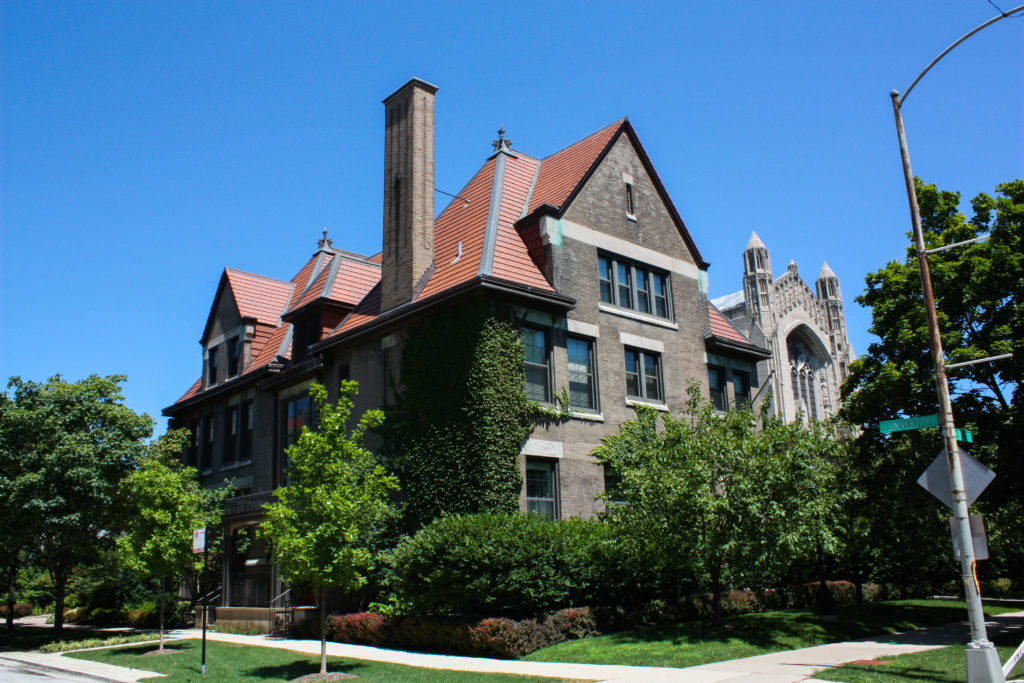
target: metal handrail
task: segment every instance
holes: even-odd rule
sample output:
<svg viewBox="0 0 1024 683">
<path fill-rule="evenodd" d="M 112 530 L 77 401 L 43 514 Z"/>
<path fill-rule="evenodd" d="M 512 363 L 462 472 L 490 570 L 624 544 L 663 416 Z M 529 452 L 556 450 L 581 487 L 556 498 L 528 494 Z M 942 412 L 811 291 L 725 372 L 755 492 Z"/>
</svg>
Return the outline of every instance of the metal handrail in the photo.
<svg viewBox="0 0 1024 683">
<path fill-rule="evenodd" d="M 289 588 L 268 602 L 268 617 L 267 621 L 268 625 L 268 632 L 273 632 L 276 622 L 275 613 L 286 612 L 291 607 L 287 606 L 280 606 L 276 608 L 274 607 L 274 603 L 291 593 L 291 588 Z"/>
<path fill-rule="evenodd" d="M 204 604 L 209 605 L 209 601 L 213 599 L 221 596 L 222 592 L 222 587 L 218 587 L 197 599 L 197 604 Z"/>
</svg>

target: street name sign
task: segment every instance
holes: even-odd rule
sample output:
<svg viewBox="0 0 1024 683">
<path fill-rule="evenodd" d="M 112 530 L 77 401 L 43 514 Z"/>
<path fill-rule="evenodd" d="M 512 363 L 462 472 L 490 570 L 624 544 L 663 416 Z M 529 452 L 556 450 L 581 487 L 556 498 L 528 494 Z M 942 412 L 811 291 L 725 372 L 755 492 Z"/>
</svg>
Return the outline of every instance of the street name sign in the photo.
<svg viewBox="0 0 1024 683">
<path fill-rule="evenodd" d="M 932 415 L 911 417 L 910 418 L 891 420 L 884 420 L 879 423 L 879 428 L 882 433 L 887 433 L 914 430 L 939 426 L 939 419 L 937 414 Z"/>
<path fill-rule="evenodd" d="M 881 433 L 888 433 L 906 431 L 928 428 L 939 427 L 939 419 L 937 414 L 934 415 L 922 416 L 900 419 L 880 421 L 879 428 Z M 973 435 L 970 430 L 955 428 L 956 440 L 965 442 L 973 443 Z"/>
<path fill-rule="evenodd" d="M 947 452 L 944 447 L 916 482 L 947 506 L 955 511 L 955 506 L 950 488 Z M 995 473 L 979 461 L 968 454 L 965 448 L 959 447 L 961 466 L 968 507 L 972 504 L 995 477 Z"/>
</svg>

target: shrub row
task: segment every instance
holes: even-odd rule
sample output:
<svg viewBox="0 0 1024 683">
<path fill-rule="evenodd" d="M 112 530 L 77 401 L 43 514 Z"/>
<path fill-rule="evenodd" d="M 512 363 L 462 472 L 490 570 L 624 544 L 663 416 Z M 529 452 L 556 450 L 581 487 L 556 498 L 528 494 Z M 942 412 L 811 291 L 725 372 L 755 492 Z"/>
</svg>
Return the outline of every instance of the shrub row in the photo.
<svg viewBox="0 0 1024 683">
<path fill-rule="evenodd" d="M 571 639 L 598 634 L 596 618 L 590 610 L 585 608 L 570 608 L 550 613 L 542 618 L 517 620 L 501 617 L 480 619 L 452 616 L 421 616 L 392 618 L 369 612 L 336 616 L 329 619 L 329 639 L 339 642 L 403 648 L 446 653 L 511 659 L 521 657 L 536 650 Z"/>
<path fill-rule="evenodd" d="M 608 545 L 609 526 L 594 521 L 574 520 L 549 520 L 537 515 L 486 513 L 437 519 L 409 538 L 404 538 L 386 559 L 388 566 L 387 582 L 401 603 L 403 612 L 414 616 L 445 615 L 501 616 L 522 619 L 570 606 L 598 603 L 597 592 L 602 583 L 602 548 Z"/>
<path fill-rule="evenodd" d="M 20 618 L 32 615 L 34 607 L 30 604 L 24 603 L 17 603 L 14 605 L 13 614 L 14 618 Z M 3 605 L 0 605 L 0 619 L 6 619 L 7 615 L 7 604 Z"/>
<path fill-rule="evenodd" d="M 159 628 L 159 601 L 146 601 L 123 609 L 97 607 L 92 609 L 84 607 L 73 610 L 64 610 L 64 621 L 86 625 L 103 627 L 116 626 L 129 626 L 137 628 Z M 168 601 L 165 607 L 165 628 L 177 628 L 186 627 L 191 624 L 191 610 L 188 603 Z"/>
<path fill-rule="evenodd" d="M 638 609 L 632 610 L 619 606 L 597 607 L 594 612 L 602 631 L 612 631 L 639 626 L 663 624 L 685 621 L 709 619 L 712 615 L 712 597 L 710 593 L 695 593 L 676 600 L 658 599 L 650 600 Z M 776 589 L 756 590 L 749 589 L 728 591 L 722 597 L 722 614 L 730 616 L 766 611 L 786 609 L 815 608 L 818 604 L 819 582 L 813 582 Z M 856 588 L 853 583 L 845 581 L 828 581 L 825 586 L 828 600 L 834 605 L 854 604 L 856 600 Z M 862 588 L 862 600 L 868 602 L 886 598 L 884 587 L 874 584 L 865 584 Z"/>
</svg>

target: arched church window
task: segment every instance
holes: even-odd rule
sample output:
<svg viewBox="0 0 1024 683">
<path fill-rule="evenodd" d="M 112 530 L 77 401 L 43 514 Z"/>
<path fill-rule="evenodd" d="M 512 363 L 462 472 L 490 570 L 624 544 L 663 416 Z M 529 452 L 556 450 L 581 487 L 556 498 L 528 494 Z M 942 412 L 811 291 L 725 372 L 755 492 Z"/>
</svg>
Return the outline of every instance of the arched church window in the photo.
<svg viewBox="0 0 1024 683">
<path fill-rule="evenodd" d="M 813 374 L 808 379 L 808 388 L 809 396 L 808 401 L 810 416 L 811 420 L 818 420 L 818 414 L 817 403 L 815 393 L 815 384 Z"/>
</svg>

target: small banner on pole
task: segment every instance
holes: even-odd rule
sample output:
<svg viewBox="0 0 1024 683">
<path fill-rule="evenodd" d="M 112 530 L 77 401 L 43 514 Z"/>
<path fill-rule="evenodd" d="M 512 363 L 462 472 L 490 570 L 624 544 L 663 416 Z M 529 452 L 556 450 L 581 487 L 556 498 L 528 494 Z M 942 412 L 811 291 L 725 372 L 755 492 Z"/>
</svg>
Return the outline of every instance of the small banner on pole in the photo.
<svg viewBox="0 0 1024 683">
<path fill-rule="evenodd" d="M 969 515 L 969 521 L 974 552 L 974 558 L 977 560 L 985 560 L 989 559 L 989 555 L 982 515 Z M 958 534 L 958 524 L 955 517 L 949 518 L 955 556 L 958 562 L 960 559 L 960 544 Z"/>
<path fill-rule="evenodd" d="M 193 530 L 193 545 L 192 550 L 193 554 L 203 553 L 206 545 L 206 529 L 204 528 Z"/>
</svg>

